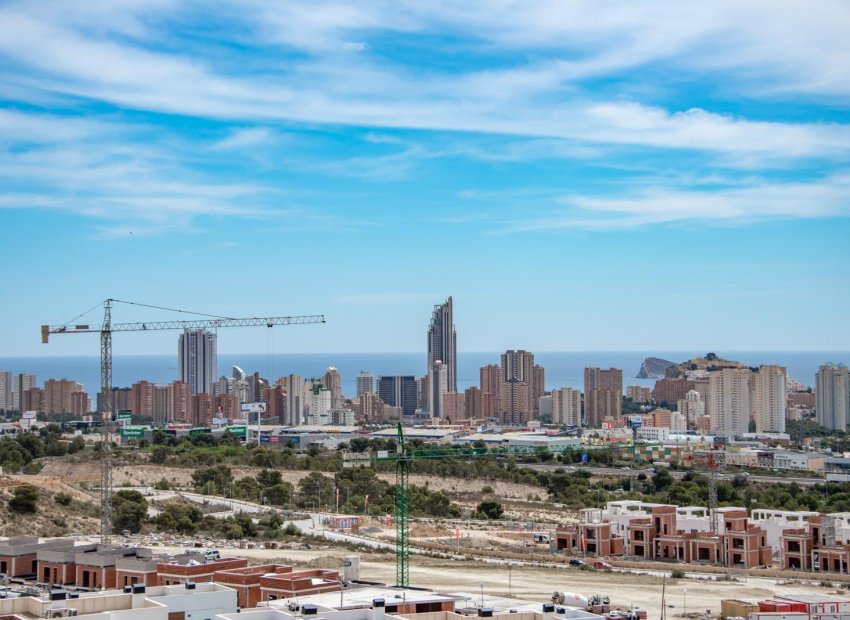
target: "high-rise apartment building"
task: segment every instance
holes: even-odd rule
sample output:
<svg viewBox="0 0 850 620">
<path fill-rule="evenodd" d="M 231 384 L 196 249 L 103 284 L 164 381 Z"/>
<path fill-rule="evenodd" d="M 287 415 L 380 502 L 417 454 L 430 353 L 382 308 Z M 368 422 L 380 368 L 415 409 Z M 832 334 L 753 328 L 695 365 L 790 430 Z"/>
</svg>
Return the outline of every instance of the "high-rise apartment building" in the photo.
<svg viewBox="0 0 850 620">
<path fill-rule="evenodd" d="M 444 396 L 448 391 L 448 370 L 446 365 L 442 361 L 438 360 L 434 362 L 429 375 L 429 389 L 428 410 L 432 418 L 441 418 L 446 417 L 444 409 Z"/>
<path fill-rule="evenodd" d="M 582 395 L 580 390 L 569 388 L 560 388 L 552 391 L 552 424 L 580 427 L 582 422 Z"/>
<path fill-rule="evenodd" d="M 452 297 L 449 297 L 445 303 L 434 307 L 430 324 L 427 334 L 427 366 L 429 378 L 435 362 L 440 361 L 444 364 L 446 373 L 446 391 L 457 392 L 456 332 L 453 320 L 453 304 Z M 429 379 L 429 394 L 433 383 Z"/>
<path fill-rule="evenodd" d="M 331 423 L 331 416 L 330 416 L 332 396 L 331 391 L 321 383 L 315 383 L 310 390 L 310 397 L 311 401 L 308 419 L 308 424 L 315 425 L 327 425 Z"/>
<path fill-rule="evenodd" d="M 690 390 L 685 396 L 685 398 L 679 400 L 677 404 L 679 413 L 682 415 L 686 423 L 690 425 L 696 426 L 699 420 L 706 415 L 706 402 L 702 395 L 697 390 Z"/>
<path fill-rule="evenodd" d="M 0 371 L 0 411 L 4 412 L 12 410 L 12 373 L 8 371 Z"/>
<path fill-rule="evenodd" d="M 147 381 L 139 381 L 131 386 L 130 405 L 128 408 L 132 410 L 134 415 L 154 418 L 154 403 L 155 385 Z"/>
<path fill-rule="evenodd" d="M 592 368 L 584 368 L 584 408 L 586 425 L 590 428 L 599 428 L 606 418 L 618 421 L 622 410 L 622 370 L 612 368 L 608 369 Z"/>
<path fill-rule="evenodd" d="M 89 411 L 74 411 L 72 394 L 84 391 L 83 385 L 75 381 L 64 379 L 49 379 L 44 382 L 43 391 L 42 411 L 46 413 L 86 413 Z M 113 407 L 113 411 L 117 410 Z"/>
<path fill-rule="evenodd" d="M 191 412 L 189 422 L 195 426 L 204 427 L 210 426 L 215 415 L 215 397 L 209 393 L 194 394 L 190 399 L 191 405 Z"/>
<path fill-rule="evenodd" d="M 539 404 L 540 398 L 544 396 L 545 392 L 545 370 L 542 366 L 534 364 L 532 372 L 532 391 L 534 403 L 533 407 L 535 410 L 539 410 Z"/>
<path fill-rule="evenodd" d="M 636 403 L 647 403 L 652 400 L 650 388 L 637 385 L 631 385 L 626 388 L 626 396 Z"/>
<path fill-rule="evenodd" d="M 217 377 L 217 337 L 215 333 L 208 332 L 204 329 L 192 330 L 187 329 L 179 336 L 178 345 L 178 357 L 179 379 L 189 385 L 192 394 L 205 393 L 213 394 L 213 385 Z"/>
<path fill-rule="evenodd" d="M 282 424 L 292 426 L 299 426 L 303 424 L 304 411 L 306 404 L 306 397 L 305 386 L 302 376 L 291 374 L 278 379 L 277 384 L 282 387 L 286 395 Z"/>
<path fill-rule="evenodd" d="M 816 377 L 816 422 L 831 429 L 846 431 L 850 422 L 850 370 L 846 365 L 829 363 L 819 367 Z"/>
<path fill-rule="evenodd" d="M 724 368 L 709 373 L 709 385 L 710 397 L 708 401 L 708 406 L 712 432 L 722 436 L 734 437 L 748 432 L 751 408 L 750 387 L 752 372 L 747 368 Z"/>
<path fill-rule="evenodd" d="M 193 410 L 192 405 L 192 389 L 190 385 L 183 381 L 175 381 L 168 385 L 170 411 L 169 414 L 170 421 L 177 423 L 191 423 L 192 414 Z"/>
<path fill-rule="evenodd" d="M 360 394 L 354 401 L 354 409 L 359 420 L 368 423 L 375 423 L 383 421 L 383 403 L 376 393 L 367 391 Z"/>
<path fill-rule="evenodd" d="M 482 367 L 480 370 L 480 387 L 482 394 L 482 417 L 487 419 L 497 417 L 499 409 L 499 401 L 501 394 L 501 365 L 491 364 Z"/>
<path fill-rule="evenodd" d="M 472 386 L 465 390 L 464 395 L 464 411 L 463 420 L 479 420 L 483 418 L 483 394 L 480 388 Z"/>
<path fill-rule="evenodd" d="M 454 424 L 465 419 L 465 393 L 447 392 L 443 394 L 443 401 L 442 418 L 449 420 Z"/>
<path fill-rule="evenodd" d="M 360 397 L 363 393 L 370 393 L 374 392 L 374 378 L 372 374 L 366 371 L 361 370 L 356 379 L 356 397 Z"/>
<path fill-rule="evenodd" d="M 416 411 L 418 398 L 417 397 L 417 384 L 416 377 L 412 376 L 379 376 L 378 383 L 378 394 L 384 404 L 394 407 L 401 407 L 403 416 L 413 416 Z"/>
<path fill-rule="evenodd" d="M 502 423 L 510 425 L 521 425 L 532 419 L 536 404 L 534 385 L 535 367 L 533 354 L 523 350 L 507 350 L 501 357 L 501 369 L 500 376 L 501 388 L 499 400 L 499 417 Z"/>
<path fill-rule="evenodd" d="M 37 383 L 36 376 L 24 373 L 19 373 L 12 376 L 11 398 L 12 403 L 11 410 L 21 412 L 21 398 L 28 390 L 37 388 Z"/>
<path fill-rule="evenodd" d="M 344 399 L 342 388 L 341 376 L 335 367 L 328 367 L 324 376 L 323 377 L 323 382 L 331 394 L 331 408 L 337 409 L 343 407 Z"/>
<path fill-rule="evenodd" d="M 753 417 L 755 421 L 756 432 L 785 433 L 786 403 L 786 368 L 776 365 L 762 365 L 753 375 Z"/>
<path fill-rule="evenodd" d="M 654 401 L 661 404 L 671 405 L 684 398 L 688 391 L 695 389 L 695 381 L 681 377 L 666 377 L 661 379 L 657 380 L 651 394 Z"/>
</svg>

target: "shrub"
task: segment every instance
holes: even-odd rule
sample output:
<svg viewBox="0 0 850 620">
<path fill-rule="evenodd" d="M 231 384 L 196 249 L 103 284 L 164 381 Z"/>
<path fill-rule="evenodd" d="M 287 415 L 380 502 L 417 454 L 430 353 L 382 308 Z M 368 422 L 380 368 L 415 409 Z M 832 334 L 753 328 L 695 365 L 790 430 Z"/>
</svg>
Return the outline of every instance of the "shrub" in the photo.
<svg viewBox="0 0 850 620">
<path fill-rule="evenodd" d="M 671 578 L 677 579 L 681 579 L 685 578 L 685 574 L 683 570 L 679 569 L 674 569 L 671 573 Z"/>
<path fill-rule="evenodd" d="M 72 496 L 67 493 L 59 493 L 54 496 L 54 501 L 58 504 L 64 506 L 69 506 L 72 501 Z"/>
<path fill-rule="evenodd" d="M 494 490 L 492 486 L 487 485 L 482 488 L 481 492 L 485 494 L 493 494 Z"/>
<path fill-rule="evenodd" d="M 9 500 L 9 508 L 14 512 L 21 514 L 33 513 L 37 512 L 37 507 L 39 496 L 38 491 L 34 486 L 28 485 L 24 485 L 15 489 L 13 498 Z"/>
</svg>

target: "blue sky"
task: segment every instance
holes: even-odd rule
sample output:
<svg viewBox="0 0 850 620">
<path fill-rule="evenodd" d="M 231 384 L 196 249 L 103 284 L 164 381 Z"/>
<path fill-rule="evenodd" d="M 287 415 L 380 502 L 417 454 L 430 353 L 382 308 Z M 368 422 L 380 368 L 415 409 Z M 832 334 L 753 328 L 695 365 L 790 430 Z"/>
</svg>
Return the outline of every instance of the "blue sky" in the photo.
<svg viewBox="0 0 850 620">
<path fill-rule="evenodd" d="M 460 350 L 847 350 L 850 346 L 850 219 L 850 6 L 845 2 L 507 2 L 296 2 L 163 0 L 18 2 L 0 4 L 0 240 L 6 257 L 0 306 L 0 355 L 95 354 L 97 343 L 84 337 L 57 338 L 47 348 L 39 344 L 39 324 L 65 322 L 108 296 L 231 316 L 326 314 L 326 326 L 221 333 L 220 348 L 227 352 L 421 351 L 432 306 L 453 295 Z M 123 335 L 115 353 L 162 353 L 174 350 L 174 334 Z M 114 320 L 159 320 L 165 313 L 119 306 Z"/>
</svg>

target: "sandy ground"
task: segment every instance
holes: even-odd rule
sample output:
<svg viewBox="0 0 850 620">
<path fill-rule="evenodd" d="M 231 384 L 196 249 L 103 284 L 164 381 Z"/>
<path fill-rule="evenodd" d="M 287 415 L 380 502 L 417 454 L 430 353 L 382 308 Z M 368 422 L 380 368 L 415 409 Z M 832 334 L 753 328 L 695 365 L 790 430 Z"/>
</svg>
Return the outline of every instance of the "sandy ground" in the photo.
<svg viewBox="0 0 850 620">
<path fill-rule="evenodd" d="M 493 497 L 524 500 L 530 495 L 546 496 L 541 488 L 528 485 L 497 481 L 471 480 L 412 474 L 409 479 L 411 484 L 430 487 L 430 489 L 465 495 L 474 494 L 481 497 L 483 487 L 490 486 L 494 489 Z M 116 487 L 127 486 L 150 486 L 164 478 L 170 482 L 183 486 L 192 486 L 192 469 L 188 468 L 143 464 L 122 465 L 117 463 L 113 471 L 113 479 Z M 70 462 L 57 460 L 46 460 L 42 473 L 45 476 L 92 476 L 96 478 L 99 474 L 99 465 L 95 462 Z M 312 472 L 300 470 L 279 470 L 285 480 L 294 484 Z M 237 479 L 258 473 L 262 468 L 242 467 L 233 467 L 233 475 Z M 379 477 L 391 483 L 395 482 L 395 473 L 379 473 Z M 331 473 L 321 472 L 331 478 Z"/>
<path fill-rule="evenodd" d="M 527 601 L 549 602 L 554 591 L 578 592 L 585 595 L 600 594 L 610 596 L 613 606 L 624 609 L 634 606 L 647 610 L 650 619 L 659 619 L 661 610 L 662 578 L 650 575 L 625 573 L 590 572 L 567 568 L 544 568 L 521 566 L 494 565 L 471 561 L 463 562 L 413 555 L 410 562 L 410 584 L 450 593 L 464 592 L 476 594 L 476 603 L 484 583 L 485 604 L 488 597 L 509 597 Z M 828 594 L 836 591 L 813 584 L 782 584 L 769 579 L 750 578 L 745 581 L 733 582 L 690 579 L 666 580 L 667 618 L 681 618 L 686 609 L 689 617 L 697 613 L 701 616 L 707 610 L 719 615 L 721 599 L 730 598 L 754 602 L 780 594 Z M 251 563 L 276 561 L 298 565 L 341 570 L 342 558 L 353 554 L 348 549 L 321 545 L 312 549 L 222 549 L 222 556 L 247 556 Z M 395 581 L 395 559 L 393 554 L 361 553 L 361 579 L 391 583 Z M 157 551 L 180 552 L 182 547 L 156 547 Z"/>
</svg>

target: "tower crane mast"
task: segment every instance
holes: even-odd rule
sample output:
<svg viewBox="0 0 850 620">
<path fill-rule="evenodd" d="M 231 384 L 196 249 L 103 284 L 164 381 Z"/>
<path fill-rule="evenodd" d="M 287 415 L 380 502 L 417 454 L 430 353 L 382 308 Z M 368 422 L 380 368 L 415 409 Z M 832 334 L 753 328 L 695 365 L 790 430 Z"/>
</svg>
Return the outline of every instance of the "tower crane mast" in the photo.
<svg viewBox="0 0 850 620">
<path fill-rule="evenodd" d="M 112 530 L 113 455 L 112 450 L 115 417 L 112 402 L 112 333 L 117 332 L 130 332 L 235 327 L 248 327 L 259 326 L 271 328 L 277 325 L 295 325 L 325 323 L 324 315 L 239 318 L 218 317 L 205 319 L 148 322 L 112 323 L 112 309 L 115 302 L 178 312 L 186 311 L 112 299 L 103 301 L 104 318 L 100 327 L 85 324 L 41 325 L 42 343 L 47 344 L 50 335 L 100 333 L 101 382 L 99 414 L 103 423 L 101 437 L 101 542 L 105 545 L 109 543 Z"/>
</svg>

